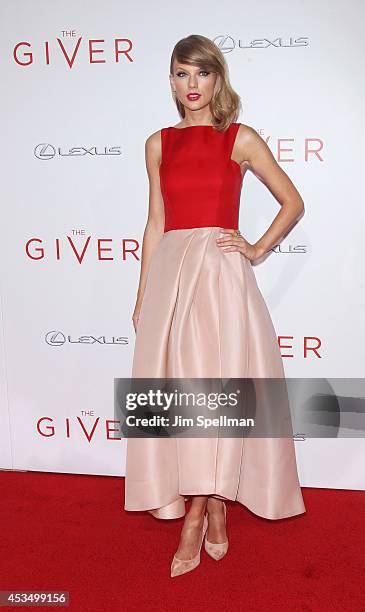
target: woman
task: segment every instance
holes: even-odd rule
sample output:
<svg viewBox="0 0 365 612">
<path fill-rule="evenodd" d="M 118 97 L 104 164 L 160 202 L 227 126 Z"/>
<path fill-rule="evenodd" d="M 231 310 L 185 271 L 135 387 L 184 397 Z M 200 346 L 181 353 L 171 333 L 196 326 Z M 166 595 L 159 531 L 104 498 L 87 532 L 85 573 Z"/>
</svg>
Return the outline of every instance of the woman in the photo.
<svg viewBox="0 0 365 612">
<path fill-rule="evenodd" d="M 141 273 L 133 321 L 136 333 L 132 378 L 284 377 L 282 361 L 273 324 L 253 272 L 251 262 L 263 256 L 285 235 L 302 214 L 304 207 L 301 197 L 289 178 L 276 162 L 267 145 L 251 127 L 236 122 L 240 101 L 229 82 L 226 61 L 214 43 L 204 36 L 192 35 L 177 42 L 171 57 L 170 82 L 177 109 L 182 119 L 179 124 L 155 132 L 146 141 L 146 163 L 150 186 L 148 218 L 143 240 Z M 183 574 L 198 566 L 203 539 L 208 554 L 219 561 L 228 551 L 225 499 L 238 501 L 258 515 L 270 519 L 289 517 L 306 512 L 297 475 L 293 437 L 239 439 L 210 437 L 202 439 L 152 438 L 128 439 L 127 452 L 125 510 L 146 510 L 160 519 L 185 517 L 179 544 L 171 564 L 171 577 Z M 267 186 L 282 207 L 264 236 L 251 245 L 237 230 L 242 178 L 248 168 Z M 189 511 L 184 508 L 187 497 L 191 499 Z"/>
</svg>

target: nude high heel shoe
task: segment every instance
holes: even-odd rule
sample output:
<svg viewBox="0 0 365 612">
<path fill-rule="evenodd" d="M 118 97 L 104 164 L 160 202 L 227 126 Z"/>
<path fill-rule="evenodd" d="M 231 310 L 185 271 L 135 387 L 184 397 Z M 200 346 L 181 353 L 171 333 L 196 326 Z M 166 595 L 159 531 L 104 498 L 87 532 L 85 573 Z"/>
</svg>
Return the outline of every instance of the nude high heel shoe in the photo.
<svg viewBox="0 0 365 612">
<path fill-rule="evenodd" d="M 207 554 L 217 561 L 223 558 L 227 554 L 229 544 L 228 539 L 223 543 L 212 543 L 208 541 L 206 537 L 204 543 Z M 226 506 L 223 501 L 224 509 L 224 513 L 225 523 L 226 525 Z"/>
<path fill-rule="evenodd" d="M 174 555 L 171 565 L 171 577 L 175 577 L 184 574 L 193 570 L 200 564 L 200 554 L 202 545 L 204 538 L 208 525 L 207 515 L 205 513 L 204 517 L 202 530 L 200 543 L 198 552 L 196 556 L 192 559 L 188 560 L 180 560 Z"/>
</svg>

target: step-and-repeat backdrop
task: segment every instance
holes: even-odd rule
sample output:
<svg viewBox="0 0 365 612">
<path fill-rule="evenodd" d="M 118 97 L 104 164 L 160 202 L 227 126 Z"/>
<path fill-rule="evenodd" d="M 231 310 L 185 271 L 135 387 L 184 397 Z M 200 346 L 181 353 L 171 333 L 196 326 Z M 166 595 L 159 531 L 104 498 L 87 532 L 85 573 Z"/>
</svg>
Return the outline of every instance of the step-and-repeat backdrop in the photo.
<svg viewBox="0 0 365 612">
<path fill-rule="evenodd" d="M 217 44 L 227 59 L 232 85 L 242 98 L 242 112 L 238 120 L 255 128 L 299 190 L 305 202 L 306 214 L 289 234 L 254 271 L 277 331 L 287 377 L 309 378 L 363 378 L 365 359 L 363 235 L 365 216 L 362 193 L 363 162 L 364 96 L 362 30 L 365 7 L 360 1 L 272 1 L 222 3 L 215 0 L 203 0 L 192 10 L 169 2 L 125 1 L 48 3 L 40 0 L 8 2 L 1 5 L 2 148 L 1 175 L 1 259 L 0 468 L 9 469 L 112 475 L 124 475 L 126 441 L 120 437 L 113 413 L 114 377 L 130 377 L 135 336 L 132 320 L 140 269 L 142 238 L 147 216 L 148 186 L 143 143 L 152 132 L 180 121 L 171 96 L 168 77 L 170 56 L 176 41 L 192 33 L 204 34 Z M 302 486 L 364 489 L 365 439 L 350 432 L 338 438 L 296 436 L 295 444 Z M 280 207 L 263 183 L 248 171 L 243 182 L 239 228 L 248 241 L 255 241 L 267 228 Z"/>
</svg>

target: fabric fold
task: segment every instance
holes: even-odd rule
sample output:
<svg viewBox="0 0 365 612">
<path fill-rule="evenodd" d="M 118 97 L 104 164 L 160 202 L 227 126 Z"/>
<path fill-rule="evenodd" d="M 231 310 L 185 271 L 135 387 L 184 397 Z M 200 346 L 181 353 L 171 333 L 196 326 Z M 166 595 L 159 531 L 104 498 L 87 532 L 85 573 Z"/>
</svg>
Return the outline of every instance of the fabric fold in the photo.
<svg viewBox="0 0 365 612">
<path fill-rule="evenodd" d="M 284 378 L 284 371 L 275 331 L 267 306 L 257 284 L 251 262 L 239 252 L 225 252 L 215 243 L 223 227 L 200 227 L 166 231 L 151 258 L 136 336 L 132 372 L 132 378 Z M 304 513 L 305 509 L 297 472 L 294 442 L 291 438 L 130 438 L 127 443 L 125 510 L 146 510 L 158 518 L 177 518 L 185 514 L 185 497 L 192 495 L 212 495 L 239 502 L 257 515 L 270 519 L 277 519 Z"/>
</svg>

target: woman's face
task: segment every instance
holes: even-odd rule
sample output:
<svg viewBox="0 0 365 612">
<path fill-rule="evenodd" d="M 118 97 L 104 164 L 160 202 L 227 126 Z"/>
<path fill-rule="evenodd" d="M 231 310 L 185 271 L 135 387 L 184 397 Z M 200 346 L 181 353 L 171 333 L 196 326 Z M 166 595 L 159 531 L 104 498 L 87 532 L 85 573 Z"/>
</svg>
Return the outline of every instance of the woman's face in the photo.
<svg viewBox="0 0 365 612">
<path fill-rule="evenodd" d="M 214 89 L 217 78 L 217 74 L 206 70 L 201 67 L 178 63 L 175 59 L 173 65 L 173 74 L 169 76 L 172 90 L 176 92 L 175 95 L 183 105 L 185 107 L 192 110 L 197 110 L 202 108 L 209 104 L 214 94 Z M 193 94 L 200 94 L 195 99 Z"/>
</svg>

